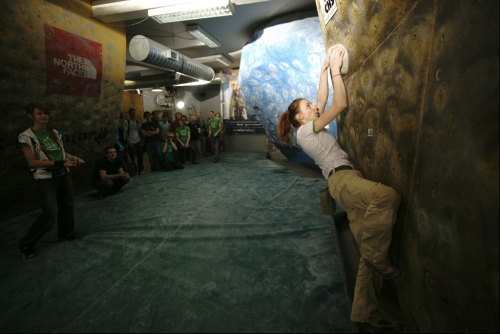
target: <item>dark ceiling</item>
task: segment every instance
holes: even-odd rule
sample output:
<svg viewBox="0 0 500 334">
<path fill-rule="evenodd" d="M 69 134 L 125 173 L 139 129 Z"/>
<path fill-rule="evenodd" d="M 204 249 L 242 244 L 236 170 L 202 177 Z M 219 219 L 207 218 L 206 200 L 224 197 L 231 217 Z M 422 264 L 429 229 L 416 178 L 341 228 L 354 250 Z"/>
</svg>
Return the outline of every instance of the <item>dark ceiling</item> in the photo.
<svg viewBox="0 0 500 334">
<path fill-rule="evenodd" d="M 289 14 L 302 11 L 316 10 L 315 0 L 232 0 L 234 7 L 234 14 L 230 16 L 161 24 L 151 18 L 147 18 L 147 11 L 136 12 L 133 19 L 126 20 L 127 47 L 130 39 L 137 35 L 143 35 L 180 53 L 194 60 L 213 68 L 216 73 L 228 69 L 238 69 L 242 48 L 253 35 L 258 28 L 276 18 Z M 211 49 L 186 31 L 186 26 L 197 24 L 222 43 L 221 48 Z M 120 9 L 130 5 L 126 1 L 106 0 L 104 1 L 92 1 L 93 8 L 100 5 L 105 5 L 113 6 L 116 14 L 112 20 L 96 16 L 96 10 L 93 16 L 110 24 L 117 24 L 112 22 L 130 18 L 130 13 L 120 13 Z M 134 63 L 132 58 L 128 57 L 127 62 L 126 79 L 157 73 L 157 69 L 153 70 L 142 64 Z M 209 58 L 215 54 L 221 54 L 233 61 L 230 67 Z"/>
</svg>

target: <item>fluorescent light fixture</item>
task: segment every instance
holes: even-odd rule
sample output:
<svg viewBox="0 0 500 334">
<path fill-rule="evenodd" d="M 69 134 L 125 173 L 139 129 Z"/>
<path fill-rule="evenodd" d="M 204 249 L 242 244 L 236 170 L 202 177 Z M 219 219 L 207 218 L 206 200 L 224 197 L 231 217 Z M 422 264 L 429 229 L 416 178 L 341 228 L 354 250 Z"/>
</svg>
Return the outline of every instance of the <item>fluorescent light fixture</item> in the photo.
<svg viewBox="0 0 500 334">
<path fill-rule="evenodd" d="M 200 80 L 199 81 L 186 83 L 180 84 L 178 84 L 172 85 L 176 87 L 183 86 L 192 86 L 205 85 L 209 83 L 210 83 L 210 81 Z"/>
<path fill-rule="evenodd" d="M 158 82 L 157 84 L 156 82 L 155 87 L 150 91 L 157 92 L 161 92 L 162 90 L 159 86 Z"/>
<path fill-rule="evenodd" d="M 217 48 L 221 46 L 221 43 L 207 32 L 201 27 L 198 25 L 192 25 L 186 27 L 186 31 L 187 31 L 192 35 L 205 44 L 209 47 L 212 48 Z"/>
<path fill-rule="evenodd" d="M 153 18 L 156 22 L 163 23 L 185 21 L 213 17 L 225 16 L 232 15 L 234 11 L 234 8 L 230 0 L 203 0 L 199 1 L 151 9 L 148 10 L 148 16 Z"/>
<path fill-rule="evenodd" d="M 232 61 L 228 59 L 228 58 L 221 54 L 217 54 L 212 56 L 215 60 L 221 63 L 226 66 L 231 66 L 232 62 Z"/>
<path fill-rule="evenodd" d="M 226 66 L 231 67 L 233 63 L 233 61 L 231 58 L 227 57 L 222 54 L 214 54 L 214 55 L 202 57 L 194 58 L 192 59 L 203 64 L 208 63 L 219 62 Z"/>
</svg>

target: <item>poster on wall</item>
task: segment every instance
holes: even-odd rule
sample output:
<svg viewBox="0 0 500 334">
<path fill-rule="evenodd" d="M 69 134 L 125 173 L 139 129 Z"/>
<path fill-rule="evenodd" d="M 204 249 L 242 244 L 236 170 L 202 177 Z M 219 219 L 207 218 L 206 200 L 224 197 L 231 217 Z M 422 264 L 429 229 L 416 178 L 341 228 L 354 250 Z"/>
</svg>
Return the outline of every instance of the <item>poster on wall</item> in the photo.
<svg viewBox="0 0 500 334">
<path fill-rule="evenodd" d="M 238 82 L 238 73 L 232 72 L 224 72 L 225 79 L 222 85 L 223 122 L 225 133 L 248 133 L 252 134 L 257 133 L 266 133 L 265 130 L 259 122 L 255 120 L 248 114 Z"/>
<path fill-rule="evenodd" d="M 336 0 L 320 0 L 321 8 L 322 13 L 325 26 L 330 20 L 337 11 L 338 9 L 337 5 Z"/>
<path fill-rule="evenodd" d="M 101 92 L 102 70 L 102 45 L 94 41 L 45 24 L 44 26 L 45 42 L 45 48 L 47 72 L 46 79 L 46 94 L 56 93 L 92 97 L 99 97 Z"/>
</svg>

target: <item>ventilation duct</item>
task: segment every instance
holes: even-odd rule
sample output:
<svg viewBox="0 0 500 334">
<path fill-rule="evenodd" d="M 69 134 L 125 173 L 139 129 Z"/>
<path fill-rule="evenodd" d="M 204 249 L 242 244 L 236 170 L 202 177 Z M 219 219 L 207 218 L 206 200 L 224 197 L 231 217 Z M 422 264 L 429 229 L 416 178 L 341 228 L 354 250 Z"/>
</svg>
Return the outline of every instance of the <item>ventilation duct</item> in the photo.
<svg viewBox="0 0 500 334">
<path fill-rule="evenodd" d="M 134 60 L 143 64 L 166 70 L 170 70 L 197 80 L 203 80 L 209 82 L 213 80 L 215 76 L 213 69 L 207 66 L 197 62 L 181 54 L 142 35 L 137 35 L 132 38 L 129 44 L 129 50 L 130 54 Z"/>
<path fill-rule="evenodd" d="M 157 84 L 161 87 L 170 87 L 176 85 L 183 84 L 187 84 L 199 81 L 189 77 L 181 76 L 177 79 L 175 73 L 161 73 L 163 74 L 152 75 L 131 80 L 125 80 L 124 90 L 146 89 L 155 87 Z"/>
</svg>

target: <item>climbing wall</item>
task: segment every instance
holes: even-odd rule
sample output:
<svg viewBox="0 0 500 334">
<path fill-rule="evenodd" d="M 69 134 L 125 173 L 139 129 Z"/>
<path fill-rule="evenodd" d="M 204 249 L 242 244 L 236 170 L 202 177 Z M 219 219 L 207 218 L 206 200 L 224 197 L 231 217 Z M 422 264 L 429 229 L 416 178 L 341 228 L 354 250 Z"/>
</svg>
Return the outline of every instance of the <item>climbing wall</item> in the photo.
<svg viewBox="0 0 500 334">
<path fill-rule="evenodd" d="M 125 67 L 125 39 L 124 28 L 111 27 L 93 19 L 90 1 L 64 0 L 41 1 L 35 0 L 4 0 L 2 4 L 2 13 L 0 17 L 0 44 L 2 51 L 2 60 L 0 64 L 1 88 L 0 102 L 3 110 L 0 116 L 4 129 L 0 135 L 0 186 L 2 190 L 0 201 L 4 209 L 0 210 L 0 219 L 15 215 L 38 207 L 40 203 L 35 184 L 21 150 L 16 145 L 18 133 L 27 129 L 31 124 L 25 110 L 27 104 L 34 101 L 43 103 L 50 111 L 49 125 L 63 134 L 65 149 L 70 153 L 83 158 L 87 164 L 71 169 L 75 193 L 90 189 L 91 176 L 94 163 L 102 154 L 102 150 L 113 141 L 121 108 Z"/>
<path fill-rule="evenodd" d="M 325 26 L 320 6 L 323 1 L 316 0 L 326 48 L 337 43 L 345 45 L 349 53 L 349 72 L 345 80 L 350 105 L 338 118 L 339 142 L 366 178 L 392 186 L 402 195 L 402 202 L 398 215 L 391 254 L 403 270 L 403 286 L 398 292 L 404 321 L 409 331 L 438 332 L 498 331 L 499 309 L 498 286 L 499 156 L 498 43 L 498 1 L 387 1 L 355 0 L 346 2 L 336 1 L 339 10 Z"/>
</svg>

